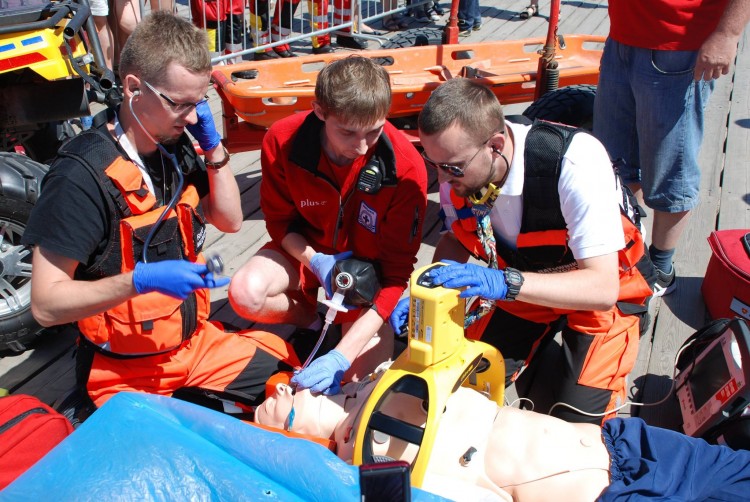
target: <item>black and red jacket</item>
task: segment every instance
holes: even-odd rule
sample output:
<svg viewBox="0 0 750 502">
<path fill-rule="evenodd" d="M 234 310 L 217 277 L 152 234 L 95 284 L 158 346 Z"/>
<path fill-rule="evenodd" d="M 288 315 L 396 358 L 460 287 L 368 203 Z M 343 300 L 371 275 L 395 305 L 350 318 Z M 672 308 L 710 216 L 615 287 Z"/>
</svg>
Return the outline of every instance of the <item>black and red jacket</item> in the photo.
<svg viewBox="0 0 750 502">
<path fill-rule="evenodd" d="M 416 254 L 420 246 L 426 203 L 427 178 L 425 165 L 417 151 L 394 126 L 387 122 L 377 143 L 367 155 L 355 161 L 350 168 L 358 170 L 369 162 L 376 162 L 383 175 L 382 186 L 375 194 L 356 189 L 356 183 L 345 184 L 342 191 L 319 167 L 324 161 L 320 138 L 325 124 L 310 112 L 289 117 L 275 123 L 264 138 L 261 155 L 262 174 L 261 205 L 269 235 L 279 245 L 287 233 L 300 233 L 318 252 L 333 253 L 351 250 L 355 257 L 374 262 L 379 270 L 381 289 L 372 304 L 383 320 L 387 319 L 405 288 L 416 261 Z"/>
</svg>

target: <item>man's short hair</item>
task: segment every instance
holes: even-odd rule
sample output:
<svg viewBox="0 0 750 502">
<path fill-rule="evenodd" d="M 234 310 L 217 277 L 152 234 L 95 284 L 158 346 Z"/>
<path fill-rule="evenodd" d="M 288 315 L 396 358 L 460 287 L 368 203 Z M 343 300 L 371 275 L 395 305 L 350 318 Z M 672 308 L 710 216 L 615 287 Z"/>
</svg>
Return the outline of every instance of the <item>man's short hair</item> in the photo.
<svg viewBox="0 0 750 502">
<path fill-rule="evenodd" d="M 165 70 L 170 63 L 175 62 L 193 73 L 199 74 L 203 73 L 210 74 L 211 62 L 206 34 L 186 20 L 165 11 L 155 11 L 146 17 L 136 28 L 128 39 L 121 52 L 120 59 L 120 72 L 122 76 L 133 74 L 155 85 L 162 83 Z"/>
<path fill-rule="evenodd" d="M 318 74 L 315 90 L 316 101 L 323 110 L 324 116 L 333 115 L 343 122 L 357 127 L 368 126 L 385 118 L 391 106 L 391 94 L 390 77 L 384 68 L 368 58 L 355 55 L 329 63 Z"/>
<path fill-rule="evenodd" d="M 504 116 L 501 105 L 491 90 L 486 86 L 466 78 L 455 78 L 440 85 L 431 95 L 421 112 L 418 119 L 418 125 L 420 132 L 428 136 L 442 132 L 456 123 L 465 131 L 476 137 L 478 143 L 487 139 L 497 132 L 504 131 Z"/>
</svg>

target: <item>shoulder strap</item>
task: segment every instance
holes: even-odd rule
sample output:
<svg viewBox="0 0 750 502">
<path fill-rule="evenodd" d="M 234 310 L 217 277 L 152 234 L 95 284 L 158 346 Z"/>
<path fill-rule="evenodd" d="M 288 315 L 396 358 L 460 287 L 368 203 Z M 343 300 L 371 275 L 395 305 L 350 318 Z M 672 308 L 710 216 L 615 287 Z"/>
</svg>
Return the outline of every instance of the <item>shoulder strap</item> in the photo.
<svg viewBox="0 0 750 502">
<path fill-rule="evenodd" d="M 97 128 L 92 128 L 81 133 L 62 147 L 59 152 L 59 156 L 73 159 L 83 166 L 98 182 L 100 187 L 104 193 L 109 208 L 112 215 L 119 215 L 125 217 L 133 215 L 121 192 L 105 172 L 106 167 L 122 156 L 109 135 Z"/>
<path fill-rule="evenodd" d="M 526 138 L 524 158 L 525 166 L 523 209 L 521 232 L 564 229 L 566 225 L 560 207 L 558 188 L 562 159 L 578 129 L 573 127 L 537 120 L 532 126 Z"/>
<path fill-rule="evenodd" d="M 511 115 L 505 115 L 504 117 L 506 121 L 516 124 L 527 125 L 533 125 L 533 120 L 524 115 L 514 114 Z"/>
</svg>

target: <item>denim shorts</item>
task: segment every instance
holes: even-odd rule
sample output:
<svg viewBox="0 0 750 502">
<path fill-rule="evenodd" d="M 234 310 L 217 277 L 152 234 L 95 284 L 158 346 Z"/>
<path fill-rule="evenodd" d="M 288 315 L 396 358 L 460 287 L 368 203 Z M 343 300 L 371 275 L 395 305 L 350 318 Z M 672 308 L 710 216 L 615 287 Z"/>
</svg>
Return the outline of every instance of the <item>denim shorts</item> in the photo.
<svg viewBox="0 0 750 502">
<path fill-rule="evenodd" d="M 620 169 L 621 178 L 627 183 L 641 183 L 645 202 L 650 208 L 664 212 L 675 213 L 691 210 L 699 203 L 700 171 L 698 156 L 703 136 L 703 111 L 714 87 L 714 81 L 694 81 L 693 72 L 698 51 L 670 51 L 636 48 L 607 39 L 602 60 L 595 104 L 594 134 L 606 147 L 612 159 L 623 159 L 626 165 Z"/>
<path fill-rule="evenodd" d="M 461 0 L 459 3 L 458 17 L 459 23 L 470 28 L 474 26 L 481 26 L 482 22 L 481 10 L 480 9 L 479 0 Z"/>
</svg>

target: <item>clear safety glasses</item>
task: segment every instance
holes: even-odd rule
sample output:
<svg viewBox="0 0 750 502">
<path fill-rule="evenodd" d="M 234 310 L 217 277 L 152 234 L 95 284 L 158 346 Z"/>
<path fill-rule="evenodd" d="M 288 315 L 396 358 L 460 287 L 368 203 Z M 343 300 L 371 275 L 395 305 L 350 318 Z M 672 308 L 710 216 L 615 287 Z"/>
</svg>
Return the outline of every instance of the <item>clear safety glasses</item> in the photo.
<svg viewBox="0 0 750 502">
<path fill-rule="evenodd" d="M 165 101 L 176 114 L 182 115 L 190 112 L 198 106 L 208 101 L 209 97 L 205 95 L 203 100 L 201 100 L 196 103 L 178 103 L 157 89 L 145 80 L 143 80 L 144 84 L 153 92 Z"/>
</svg>

